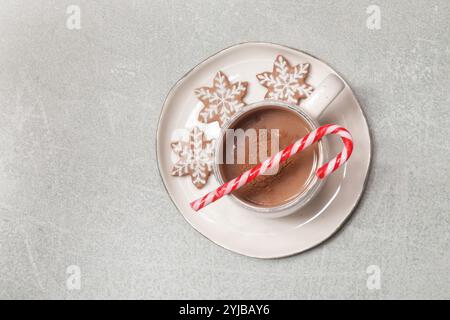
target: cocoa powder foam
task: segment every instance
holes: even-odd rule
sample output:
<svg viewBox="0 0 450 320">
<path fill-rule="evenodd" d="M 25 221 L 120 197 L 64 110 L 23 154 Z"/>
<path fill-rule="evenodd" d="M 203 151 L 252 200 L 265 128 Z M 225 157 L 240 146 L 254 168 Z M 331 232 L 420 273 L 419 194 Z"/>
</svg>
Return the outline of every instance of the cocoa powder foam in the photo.
<svg viewBox="0 0 450 320">
<path fill-rule="evenodd" d="M 269 175 L 260 176 L 248 184 L 233 192 L 234 195 L 244 201 L 254 205 L 266 207 L 274 207 L 287 203 L 304 191 L 314 174 L 319 156 L 319 149 L 316 143 L 281 164 L 278 170 Z M 230 129 L 255 129 L 257 133 L 263 128 L 269 133 L 273 129 L 278 129 L 279 150 L 274 150 L 277 152 L 285 148 L 313 130 L 305 119 L 293 111 L 272 106 L 267 106 L 246 114 L 230 127 Z M 260 141 L 260 134 L 246 138 L 245 149 L 245 163 L 237 163 L 237 152 L 236 145 L 232 148 L 227 147 L 227 142 L 224 138 L 223 153 L 226 157 L 227 150 L 235 160 L 232 164 L 220 164 L 219 169 L 224 181 L 228 181 L 255 166 L 250 160 L 255 159 L 256 155 L 250 153 L 258 152 L 262 142 L 267 143 L 267 156 L 274 154 L 271 147 L 270 133 L 267 141 Z M 258 158 L 258 162 L 266 160 Z"/>
</svg>

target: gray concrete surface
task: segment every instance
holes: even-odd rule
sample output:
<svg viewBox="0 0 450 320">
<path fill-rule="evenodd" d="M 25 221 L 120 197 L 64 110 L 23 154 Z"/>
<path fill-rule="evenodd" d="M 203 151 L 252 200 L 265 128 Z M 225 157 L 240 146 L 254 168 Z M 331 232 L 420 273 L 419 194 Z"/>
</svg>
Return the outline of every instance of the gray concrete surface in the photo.
<svg viewBox="0 0 450 320">
<path fill-rule="evenodd" d="M 386 298 L 450 298 L 449 135 L 450 5 L 448 1 L 246 1 L 3 1 L 0 6 L 0 298 L 55 298 L 69 299 L 92 298 Z M 286 259 L 262 261 L 240 256 L 218 247 L 193 230 L 176 210 L 165 191 L 157 171 L 154 142 L 158 118 L 164 98 L 173 84 L 193 66 L 222 48 L 248 40 L 269 41 L 303 49 L 327 61 L 347 78 L 359 98 L 368 118 L 374 141 L 373 164 L 365 195 L 349 223 L 332 239 L 314 250 Z M 366 8 L 373 3 L 381 8 L 381 30 L 368 30 Z M 68 30 L 66 8 L 73 4 L 81 8 L 81 30 Z M 368 290 L 366 268 L 371 265 L 380 266 L 381 289 Z M 78 291 L 72 277 L 73 264 L 81 269 L 81 286 Z"/>
</svg>

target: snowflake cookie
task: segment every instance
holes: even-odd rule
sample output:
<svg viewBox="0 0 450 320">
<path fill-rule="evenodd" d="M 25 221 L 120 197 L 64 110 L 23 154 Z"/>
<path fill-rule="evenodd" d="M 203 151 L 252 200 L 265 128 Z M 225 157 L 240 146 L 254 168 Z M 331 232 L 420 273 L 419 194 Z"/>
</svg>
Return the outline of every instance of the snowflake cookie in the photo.
<svg viewBox="0 0 450 320">
<path fill-rule="evenodd" d="M 271 99 L 283 101 L 299 105 L 300 99 L 309 97 L 313 91 L 313 87 L 306 83 L 305 80 L 309 72 L 310 64 L 306 63 L 297 65 L 292 67 L 285 57 L 278 55 L 274 63 L 272 72 L 266 72 L 259 74 L 256 76 L 260 83 L 262 85 L 268 89 L 264 99 Z"/>
<path fill-rule="evenodd" d="M 206 184 L 212 170 L 213 157 L 214 153 L 213 147 L 214 141 L 205 139 L 204 132 L 197 127 L 194 127 L 189 134 L 189 141 L 180 141 L 172 142 L 171 146 L 174 152 L 178 155 L 179 159 L 173 166 L 171 174 L 174 176 L 183 176 L 190 175 L 193 184 L 200 189 Z"/>
<path fill-rule="evenodd" d="M 234 114 L 242 107 L 246 105 L 243 101 L 244 96 L 246 95 L 248 83 L 246 82 L 242 82 L 230 83 L 229 79 L 223 72 L 219 71 L 216 75 L 213 81 L 213 87 L 202 87 L 195 90 L 196 97 L 205 105 L 199 113 L 198 119 L 200 122 L 207 123 L 218 121 L 221 127 Z"/>
</svg>

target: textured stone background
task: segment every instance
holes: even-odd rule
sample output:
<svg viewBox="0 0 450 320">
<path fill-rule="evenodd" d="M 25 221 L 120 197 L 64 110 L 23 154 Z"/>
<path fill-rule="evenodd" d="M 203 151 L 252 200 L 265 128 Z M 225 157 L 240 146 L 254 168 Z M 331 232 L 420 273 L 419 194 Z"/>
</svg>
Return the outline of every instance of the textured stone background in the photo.
<svg viewBox="0 0 450 320">
<path fill-rule="evenodd" d="M 381 9 L 381 30 L 369 30 L 366 25 L 368 1 L 47 1 L 2 1 L 0 7 L 0 298 L 317 298 L 450 298 L 450 232 L 449 137 L 450 3 L 446 1 L 376 1 Z M 227 251 L 213 244 L 190 227 L 176 210 L 165 191 L 157 171 L 154 142 L 158 118 L 164 98 L 175 81 L 200 61 L 224 47 L 249 40 L 268 41 L 303 49 L 329 62 L 351 83 L 367 115 L 374 142 L 373 165 L 365 194 L 353 217 L 335 237 L 312 251 L 286 259 L 263 261 L 244 257 Z M 66 287 L 68 265 L 79 265 L 82 276 L 81 289 L 69 291 Z M 66 9 L 71 3 L 81 7 L 81 30 L 68 30 Z M 370 265 L 381 266 L 381 290 L 368 290 L 366 268 Z"/>
</svg>

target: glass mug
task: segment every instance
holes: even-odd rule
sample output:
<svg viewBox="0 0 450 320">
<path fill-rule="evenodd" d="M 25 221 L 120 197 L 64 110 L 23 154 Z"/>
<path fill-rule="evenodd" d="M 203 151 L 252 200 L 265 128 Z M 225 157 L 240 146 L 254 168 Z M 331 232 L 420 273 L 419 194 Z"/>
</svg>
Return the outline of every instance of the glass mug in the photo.
<svg viewBox="0 0 450 320">
<path fill-rule="evenodd" d="M 329 74 L 314 91 L 312 95 L 299 107 L 285 102 L 269 100 L 262 101 L 247 105 L 242 108 L 228 121 L 223 125 L 215 147 L 215 157 L 213 167 L 213 171 L 216 178 L 220 185 L 226 182 L 220 166 L 224 165 L 223 158 L 223 153 L 227 130 L 232 129 L 239 121 L 260 110 L 271 108 L 280 108 L 284 110 L 289 111 L 295 116 L 299 117 L 303 122 L 309 126 L 309 133 L 320 126 L 317 120 L 323 112 L 339 94 L 345 86 L 342 80 L 337 76 L 333 74 Z M 308 203 L 318 192 L 323 184 L 323 180 L 318 178 L 315 173 L 317 169 L 323 165 L 327 161 L 327 150 L 326 145 L 321 141 L 317 141 L 317 157 L 314 162 L 309 176 L 302 191 L 287 201 L 276 205 L 259 205 L 241 198 L 235 195 L 236 191 L 229 195 L 242 206 L 265 217 L 274 218 L 286 216 L 297 211 Z"/>
</svg>

